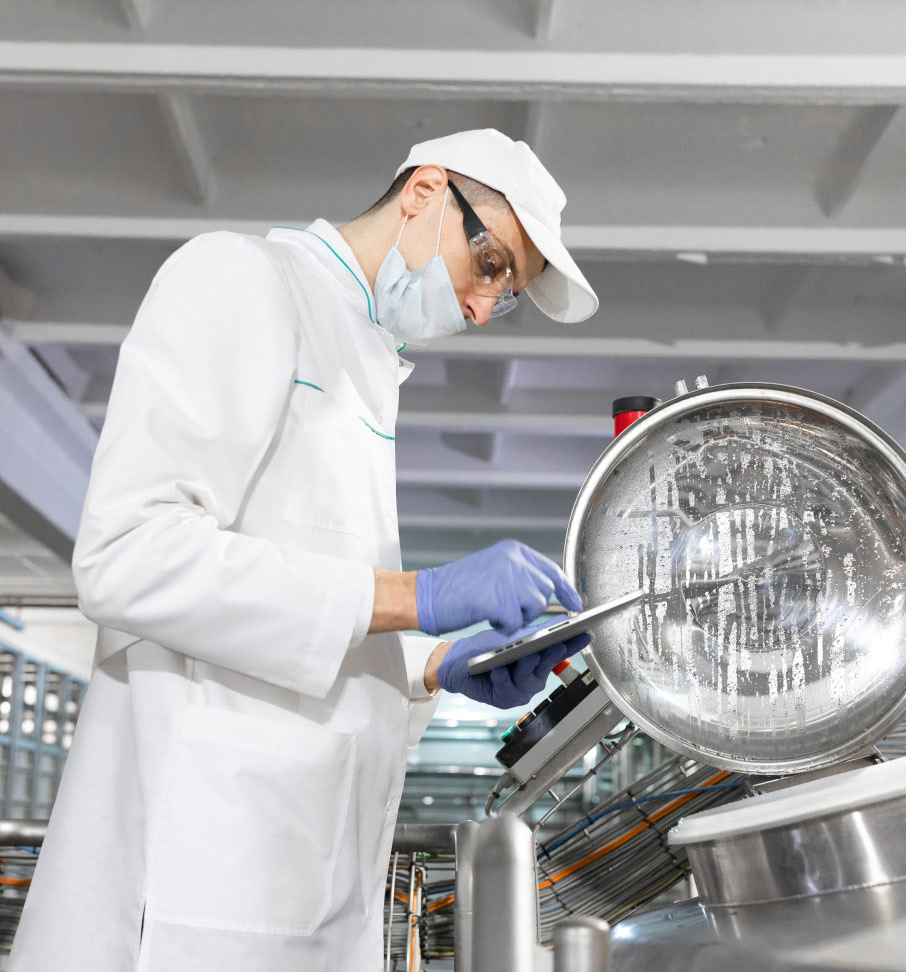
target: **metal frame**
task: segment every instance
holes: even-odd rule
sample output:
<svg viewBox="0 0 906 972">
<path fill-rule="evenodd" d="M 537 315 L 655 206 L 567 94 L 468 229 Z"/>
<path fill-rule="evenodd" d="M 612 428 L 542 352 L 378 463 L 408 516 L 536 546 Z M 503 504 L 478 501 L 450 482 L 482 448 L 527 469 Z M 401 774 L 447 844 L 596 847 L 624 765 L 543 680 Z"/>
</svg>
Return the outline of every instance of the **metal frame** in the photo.
<svg viewBox="0 0 906 972">
<path fill-rule="evenodd" d="M 46 819 L 49 815 L 59 787 L 68 751 L 62 742 L 66 722 L 76 723 L 87 683 L 55 667 L 24 654 L 4 642 L 0 642 L 0 651 L 14 658 L 9 675 L 12 681 L 8 732 L 0 735 L 0 745 L 4 752 L 1 771 L 5 774 L 0 799 L 0 819 Z M 22 722 L 26 709 L 24 698 L 25 684 L 35 684 L 36 696 L 34 706 L 29 706 L 34 712 L 35 729 L 30 739 L 22 734 Z M 56 713 L 45 712 L 48 677 L 57 677 L 59 702 Z M 45 742 L 43 727 L 47 716 L 55 716 L 57 724 L 55 744 Z M 24 798 L 16 797 L 16 785 L 24 776 L 30 783 Z M 76 688 L 80 692 L 76 710 L 70 714 L 67 709 Z M 41 799 L 41 780 L 50 780 L 48 799 Z M 27 768 L 20 765 L 20 756 L 23 752 L 30 755 L 33 764 Z M 42 766 L 47 756 L 55 760 L 51 773 Z M 34 683 L 25 679 L 29 666 L 34 670 Z"/>
</svg>

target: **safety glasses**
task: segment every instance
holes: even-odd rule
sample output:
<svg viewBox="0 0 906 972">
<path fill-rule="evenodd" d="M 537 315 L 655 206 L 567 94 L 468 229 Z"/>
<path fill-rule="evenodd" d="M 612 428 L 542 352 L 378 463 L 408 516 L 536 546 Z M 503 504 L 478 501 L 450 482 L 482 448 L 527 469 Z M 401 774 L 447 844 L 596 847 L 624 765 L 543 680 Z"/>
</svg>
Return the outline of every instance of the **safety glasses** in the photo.
<svg viewBox="0 0 906 972">
<path fill-rule="evenodd" d="M 516 308 L 517 299 L 512 290 L 514 279 L 513 271 L 514 257 L 511 248 L 488 230 L 453 182 L 448 180 L 448 185 L 462 212 L 464 230 L 470 247 L 474 290 L 477 295 L 495 297 L 496 301 L 490 316 L 496 318 Z"/>
</svg>

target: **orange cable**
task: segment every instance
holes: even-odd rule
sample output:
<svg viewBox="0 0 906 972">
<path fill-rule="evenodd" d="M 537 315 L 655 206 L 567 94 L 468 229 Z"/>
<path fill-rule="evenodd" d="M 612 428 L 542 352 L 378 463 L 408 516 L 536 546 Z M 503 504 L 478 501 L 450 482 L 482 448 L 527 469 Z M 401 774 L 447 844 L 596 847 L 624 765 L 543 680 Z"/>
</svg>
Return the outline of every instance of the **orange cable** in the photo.
<svg viewBox="0 0 906 972">
<path fill-rule="evenodd" d="M 553 886 L 554 884 L 621 846 L 646 829 L 653 823 L 665 816 L 694 798 L 698 794 L 692 793 L 677 799 L 625 834 L 589 855 L 585 858 L 566 868 L 538 885 L 538 890 L 544 890 Z M 729 775 L 727 771 L 723 771 L 704 783 L 702 787 L 710 787 Z"/>
<path fill-rule="evenodd" d="M 426 907 L 428 912 L 434 912 L 454 902 L 455 898 L 455 893 L 448 896 L 430 904 Z"/>
<path fill-rule="evenodd" d="M 647 821 L 640 824 L 625 834 L 594 852 L 590 855 L 560 872 L 538 885 L 538 890 L 544 890 L 550 887 L 555 883 L 621 846 L 646 829 L 653 823 L 670 813 L 695 797 L 698 793 L 691 793 L 675 800 L 651 816 Z M 428 905 L 427 910 L 432 913 L 454 902 L 456 894 L 451 894 L 446 897 Z M 703 783 L 701 789 L 712 786 L 729 775 L 725 770 Z"/>
</svg>

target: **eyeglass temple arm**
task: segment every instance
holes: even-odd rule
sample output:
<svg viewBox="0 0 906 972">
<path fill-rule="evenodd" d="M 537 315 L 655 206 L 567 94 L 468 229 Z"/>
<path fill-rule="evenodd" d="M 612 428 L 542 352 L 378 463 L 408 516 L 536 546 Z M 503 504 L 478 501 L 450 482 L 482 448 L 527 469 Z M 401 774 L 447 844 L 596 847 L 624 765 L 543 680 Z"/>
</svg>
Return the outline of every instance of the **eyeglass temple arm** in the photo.
<svg viewBox="0 0 906 972">
<path fill-rule="evenodd" d="M 479 218 L 456 185 L 450 180 L 448 180 L 448 185 L 462 212 L 463 216 L 463 224 L 467 235 L 470 241 L 480 235 L 487 232 L 487 228 Z"/>
</svg>

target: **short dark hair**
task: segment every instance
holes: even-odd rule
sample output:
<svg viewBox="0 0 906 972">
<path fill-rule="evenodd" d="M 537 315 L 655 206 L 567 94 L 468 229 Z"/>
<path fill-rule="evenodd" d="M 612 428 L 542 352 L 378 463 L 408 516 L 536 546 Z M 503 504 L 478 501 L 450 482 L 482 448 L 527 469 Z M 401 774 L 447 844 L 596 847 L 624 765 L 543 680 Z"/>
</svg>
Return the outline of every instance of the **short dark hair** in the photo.
<svg viewBox="0 0 906 972">
<path fill-rule="evenodd" d="M 472 206 L 483 205 L 498 208 L 505 208 L 509 205 L 504 194 L 476 180 L 458 173 L 448 170 L 448 176 L 456 185 Z M 416 167 L 410 167 L 400 173 L 386 191 L 363 215 L 367 216 L 389 205 L 394 199 L 398 198 L 409 179 L 416 170 Z M 451 201 L 459 208 L 455 198 L 451 196 Z"/>
</svg>

